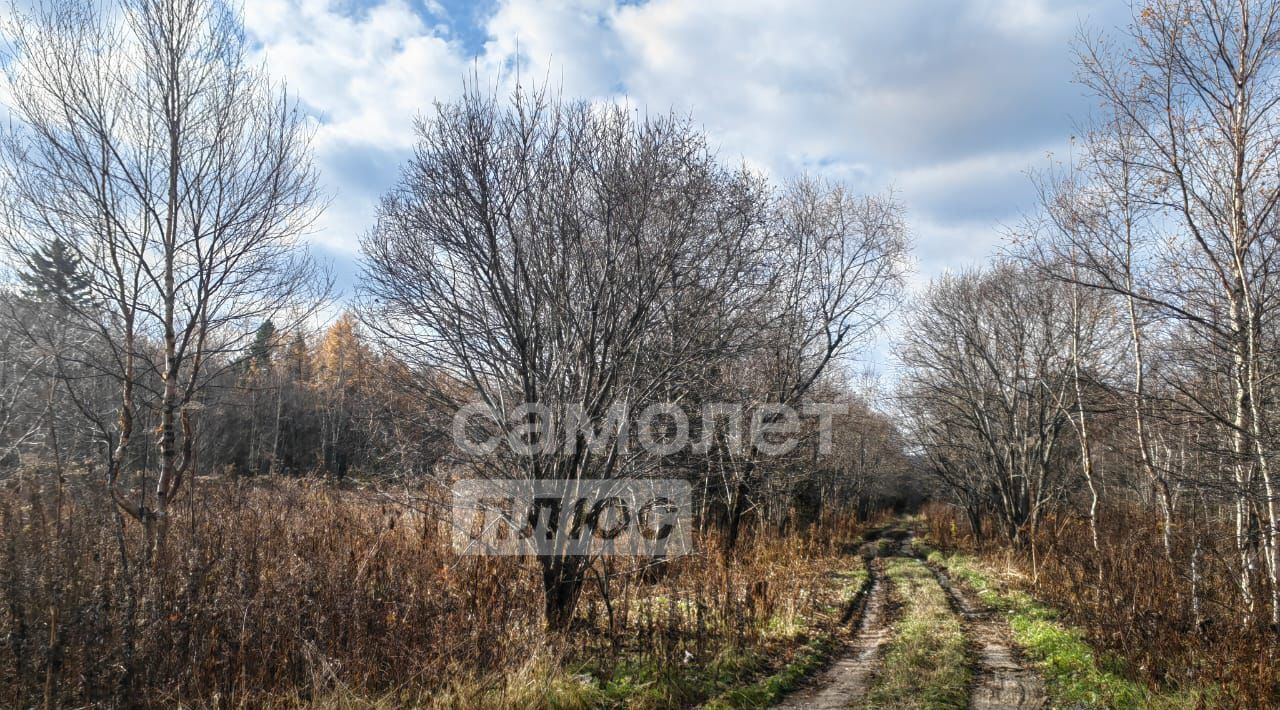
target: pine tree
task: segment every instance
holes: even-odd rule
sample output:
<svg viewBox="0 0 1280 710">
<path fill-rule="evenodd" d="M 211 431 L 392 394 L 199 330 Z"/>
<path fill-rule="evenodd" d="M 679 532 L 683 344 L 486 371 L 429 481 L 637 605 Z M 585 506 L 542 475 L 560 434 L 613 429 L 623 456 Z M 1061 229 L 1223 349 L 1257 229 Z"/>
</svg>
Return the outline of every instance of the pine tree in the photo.
<svg viewBox="0 0 1280 710">
<path fill-rule="evenodd" d="M 80 257 L 61 238 L 55 238 L 40 249 L 26 258 L 25 268 L 18 275 L 25 288 L 27 297 L 40 302 L 82 306 L 90 302 L 90 280 L 80 269 Z"/>
<path fill-rule="evenodd" d="M 284 353 L 286 368 L 291 379 L 300 382 L 309 382 L 311 378 L 311 368 L 310 364 L 311 358 L 309 347 L 305 337 L 300 333 L 295 333 Z"/>
<path fill-rule="evenodd" d="M 271 352 L 274 345 L 275 335 L 275 328 L 273 322 L 269 319 L 263 322 L 256 330 L 254 340 L 249 349 L 249 361 L 256 364 L 263 372 L 271 365 Z"/>
</svg>

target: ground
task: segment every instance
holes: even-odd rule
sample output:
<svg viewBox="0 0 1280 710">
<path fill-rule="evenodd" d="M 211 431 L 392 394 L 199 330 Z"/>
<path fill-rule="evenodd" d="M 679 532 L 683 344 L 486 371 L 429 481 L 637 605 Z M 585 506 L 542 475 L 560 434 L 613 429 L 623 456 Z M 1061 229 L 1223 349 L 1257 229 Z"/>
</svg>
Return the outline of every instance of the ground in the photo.
<svg viewBox="0 0 1280 710">
<path fill-rule="evenodd" d="M 853 639 L 826 670 L 781 703 L 780 708 L 821 710 L 852 707 L 893 708 L 919 707 L 1040 708 L 1048 704 L 1044 682 L 1013 646 L 1007 622 L 962 585 L 954 584 L 944 567 L 921 560 L 907 526 L 892 526 L 870 532 L 860 551 L 867 564 L 868 580 L 850 621 L 857 626 Z"/>
</svg>

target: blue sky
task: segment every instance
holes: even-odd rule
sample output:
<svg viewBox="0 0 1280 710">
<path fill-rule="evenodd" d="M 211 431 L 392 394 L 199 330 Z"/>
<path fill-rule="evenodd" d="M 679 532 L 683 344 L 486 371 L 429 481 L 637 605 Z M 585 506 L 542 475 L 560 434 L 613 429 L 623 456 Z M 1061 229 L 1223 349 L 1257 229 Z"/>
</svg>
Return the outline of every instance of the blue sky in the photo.
<svg viewBox="0 0 1280 710">
<path fill-rule="evenodd" d="M 319 251 L 333 259 L 340 285 L 349 289 L 357 268 L 358 238 L 370 227 L 378 198 L 394 181 L 413 144 L 412 119 L 460 93 L 464 76 L 473 69 L 490 80 L 517 62 L 534 76 L 548 76 L 570 96 L 605 100 L 622 96 L 644 110 L 685 112 L 702 125 L 725 160 L 746 162 L 781 178 L 806 170 L 840 179 L 865 192 L 895 188 L 906 205 L 915 245 L 917 285 L 948 268 L 960 268 L 986 257 L 1001 242 L 1000 230 L 1034 207 L 1034 194 L 1024 172 L 1064 153 L 1075 126 L 1087 118 L 1093 103 L 1076 84 L 1070 43 L 1082 27 L 1107 31 L 1128 21 L 1129 6 L 1121 0 L 860 0 L 822 2 L 741 0 L 616 2 L 612 0 L 255 0 L 245 5 L 246 25 L 273 75 L 285 79 L 317 119 L 316 156 L 333 201 L 312 238 Z M 871 359 L 883 365 L 883 347 Z"/>
</svg>

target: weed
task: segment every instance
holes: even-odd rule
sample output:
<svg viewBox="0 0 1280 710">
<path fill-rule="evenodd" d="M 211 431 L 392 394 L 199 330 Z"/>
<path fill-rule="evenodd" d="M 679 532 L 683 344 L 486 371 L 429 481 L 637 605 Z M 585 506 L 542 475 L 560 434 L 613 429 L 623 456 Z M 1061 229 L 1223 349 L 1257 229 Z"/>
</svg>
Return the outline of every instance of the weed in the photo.
<svg viewBox="0 0 1280 710">
<path fill-rule="evenodd" d="M 901 603 L 901 615 L 893 628 L 893 637 L 886 650 L 881 669 L 867 697 L 866 706 L 874 708 L 930 708 L 963 706 L 971 676 L 966 660 L 966 642 L 961 620 L 950 610 L 945 592 L 922 563 L 914 559 L 894 558 L 885 561 L 886 576 L 893 586 L 894 598 Z"/>
<path fill-rule="evenodd" d="M 1061 622 L 1056 611 L 1038 603 L 1024 591 L 999 588 L 993 581 L 995 575 L 976 558 L 957 554 L 948 556 L 932 550 L 928 556 L 929 562 L 945 567 L 952 578 L 968 586 L 988 606 L 1007 615 L 1014 641 L 1035 664 L 1044 678 L 1047 690 L 1055 706 L 1068 707 L 1151 708 L 1193 708 L 1218 705 L 1221 694 L 1201 690 L 1157 691 L 1127 678 L 1101 661 L 1078 629 L 1070 628 Z"/>
</svg>

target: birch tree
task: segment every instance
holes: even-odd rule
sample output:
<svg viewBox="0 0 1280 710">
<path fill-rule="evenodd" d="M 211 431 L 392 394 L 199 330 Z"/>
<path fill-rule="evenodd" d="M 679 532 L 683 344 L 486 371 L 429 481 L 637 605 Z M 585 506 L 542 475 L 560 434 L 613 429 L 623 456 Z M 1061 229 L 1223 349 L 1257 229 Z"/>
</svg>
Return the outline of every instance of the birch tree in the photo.
<svg viewBox="0 0 1280 710">
<path fill-rule="evenodd" d="M 1272 283 L 1277 250 L 1274 235 L 1280 191 L 1280 95 L 1276 82 L 1280 57 L 1280 5 L 1260 0 L 1166 0 L 1145 5 L 1134 19 L 1129 40 L 1122 47 L 1103 38 L 1083 41 L 1080 53 L 1081 81 L 1101 99 L 1107 117 L 1098 140 L 1109 168 L 1100 175 L 1120 220 L 1103 247 L 1079 252 L 1090 263 L 1084 273 L 1089 284 L 1124 295 L 1136 326 L 1139 305 L 1173 322 L 1183 337 L 1203 344 L 1202 354 L 1213 358 L 1196 369 L 1203 374 L 1222 367 L 1230 394 L 1224 401 L 1208 395 L 1199 377 L 1168 381 L 1190 408 L 1224 433 L 1230 454 L 1221 460 L 1231 475 L 1241 591 L 1251 612 L 1256 538 L 1270 595 L 1270 622 L 1280 623 L 1280 580 L 1277 576 L 1277 514 L 1270 455 L 1274 440 L 1266 407 L 1277 360 L 1266 335 L 1273 330 L 1277 301 Z M 1142 414 L 1146 367 L 1141 329 L 1134 327 L 1132 341 L 1135 378 L 1134 415 L 1144 469 L 1160 488 L 1167 539 L 1172 513 L 1168 483 L 1153 463 L 1153 445 Z M 1148 242 L 1135 238 L 1133 217 L 1145 212 L 1164 235 Z M 1135 282 L 1137 265 L 1150 276 Z"/>
<path fill-rule="evenodd" d="M 145 525 L 155 547 L 161 546 L 171 509 L 191 471 L 195 434 L 192 414 L 204 385 L 226 359 L 211 356 L 241 350 L 256 325 L 315 292 L 317 271 L 298 241 L 322 205 L 309 155 L 310 129 L 294 101 L 249 60 L 247 40 L 235 8 L 219 0 L 123 0 L 101 3 L 49 0 L 15 13 L 4 28 L 10 43 L 5 69 L 11 89 L 9 110 L 17 123 L 4 139 L 0 171 L 7 185 L 3 216 L 10 250 L 27 255 L 57 237 L 70 247 L 84 266 L 93 307 L 77 307 L 80 326 L 94 334 L 110 353 L 108 375 L 120 385 L 116 415 L 102 426 L 107 487 L 119 507 Z M 159 461 L 153 494 L 136 497 L 121 489 L 148 375 L 161 384 L 147 399 L 156 409 Z"/>
</svg>

